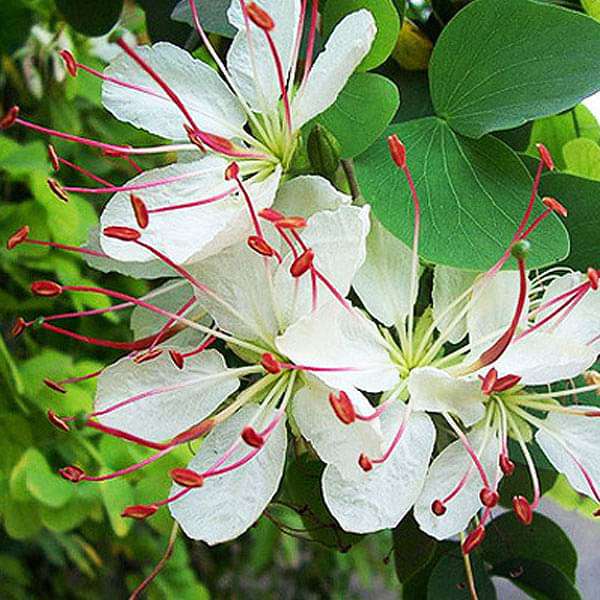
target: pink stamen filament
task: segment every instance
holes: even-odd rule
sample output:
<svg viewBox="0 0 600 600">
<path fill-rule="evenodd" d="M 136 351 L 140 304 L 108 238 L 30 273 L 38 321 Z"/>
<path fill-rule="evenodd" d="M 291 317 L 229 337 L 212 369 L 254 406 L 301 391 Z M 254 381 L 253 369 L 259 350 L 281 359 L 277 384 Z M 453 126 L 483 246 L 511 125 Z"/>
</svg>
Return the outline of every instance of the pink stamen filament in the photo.
<svg viewBox="0 0 600 600">
<path fill-rule="evenodd" d="M 106 254 L 102 252 L 80 247 L 63 244 L 55 242 L 33 239 L 28 237 L 21 242 L 22 243 L 54 248 L 56 249 L 74 252 L 81 254 L 89 255 L 102 258 L 107 258 Z"/>
<path fill-rule="evenodd" d="M 473 468 L 473 464 L 470 464 L 460 481 L 457 484 L 446 497 L 444 497 L 441 501 L 444 505 L 450 501 L 463 489 L 471 475 Z"/>
<path fill-rule="evenodd" d="M 292 133 L 291 109 L 287 90 L 284 71 L 280 56 L 270 31 L 266 30 L 263 30 L 276 67 L 277 77 L 283 102 L 286 124 L 289 132 Z"/>
<path fill-rule="evenodd" d="M 86 177 L 101 184 L 108 186 L 112 186 L 112 183 L 96 175 L 87 169 L 83 168 L 72 162 L 59 156 L 57 158 L 60 163 L 80 173 Z"/>
<path fill-rule="evenodd" d="M 69 384 L 78 383 L 98 377 L 104 370 L 104 368 L 102 368 L 84 375 L 72 377 L 56 382 L 58 385 L 63 386 Z"/>
<path fill-rule="evenodd" d="M 586 281 L 573 288 L 543 303 L 535 309 L 532 313 L 537 313 L 559 302 L 564 299 L 575 295 L 579 292 L 589 287 L 589 283 L 590 282 Z"/>
<path fill-rule="evenodd" d="M 296 38 L 292 55 L 291 64 L 292 66 L 288 78 L 288 89 L 293 89 L 294 80 L 301 47 L 303 31 L 304 31 L 304 25 L 306 16 L 308 0 L 302 0 L 301 3 L 298 25 L 296 32 Z"/>
<path fill-rule="evenodd" d="M 311 19 L 306 54 L 306 58 L 301 88 L 305 85 L 307 79 L 312 67 L 316 35 L 317 23 L 318 18 L 319 0 L 312 0 L 311 11 Z"/>
<path fill-rule="evenodd" d="M 165 322 L 165 323 L 156 335 L 154 340 L 150 346 L 149 345 L 148 351 L 152 351 L 161 340 L 162 342 L 162 338 L 171 327 L 176 323 L 177 319 L 175 318 L 171 318 Z M 193 296 L 175 313 L 178 317 L 183 315 L 195 304 L 196 300 L 195 296 Z"/>
<path fill-rule="evenodd" d="M 236 175 L 234 179 L 244 199 L 251 217 L 252 223 L 256 234 L 259 238 L 264 239 L 264 237 L 261 226 L 249 194 L 245 186 L 242 182 L 240 178 Z"/>
<path fill-rule="evenodd" d="M 92 476 L 85 475 L 81 481 L 98 482 L 108 481 L 137 471 L 167 455 L 174 448 L 169 447 L 137 463 L 125 468 L 104 475 Z"/>
<path fill-rule="evenodd" d="M 106 435 L 130 442 L 143 447 L 159 450 L 164 450 L 171 447 L 174 444 L 168 444 L 151 441 L 113 427 L 108 426 L 94 420 L 88 419 L 85 424 L 85 426 L 100 432 Z M 74 417 L 65 417 L 63 420 L 67 422 L 76 420 Z M 93 412 L 89 417 L 96 416 Z"/>
<path fill-rule="evenodd" d="M 304 365 L 300 365 L 281 362 L 283 363 L 279 363 L 280 367 L 291 370 L 298 370 L 308 372 L 351 372 L 360 371 L 361 369 L 354 367 L 319 367 Z"/>
<path fill-rule="evenodd" d="M 213 336 L 210 336 L 201 344 L 194 350 L 181 354 L 184 359 L 200 354 L 208 348 L 215 342 L 217 338 Z"/>
<path fill-rule="evenodd" d="M 171 205 L 153 209 L 148 209 L 148 214 L 156 214 L 200 206 L 207 204 L 229 197 L 235 190 L 234 188 L 230 188 L 230 189 L 210 197 L 177 205 Z"/>
<path fill-rule="evenodd" d="M 391 443 L 383 455 L 379 458 L 370 460 L 374 464 L 380 464 L 385 462 L 390 456 L 400 441 L 405 431 L 408 424 L 411 412 L 411 407 L 408 403 L 405 408 L 403 417 L 400 425 Z"/>
</svg>

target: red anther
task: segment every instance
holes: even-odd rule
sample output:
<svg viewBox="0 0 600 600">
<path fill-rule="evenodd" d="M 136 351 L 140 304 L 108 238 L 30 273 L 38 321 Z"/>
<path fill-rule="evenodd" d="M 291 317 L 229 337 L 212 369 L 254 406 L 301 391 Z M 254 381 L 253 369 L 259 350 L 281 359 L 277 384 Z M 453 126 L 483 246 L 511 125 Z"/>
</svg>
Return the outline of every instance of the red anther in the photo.
<svg viewBox="0 0 600 600">
<path fill-rule="evenodd" d="M 133 505 L 125 508 L 121 514 L 122 517 L 127 518 L 131 518 L 139 520 L 143 520 L 155 514 L 159 507 L 153 504 L 147 505 L 141 505 Z"/>
<path fill-rule="evenodd" d="M 308 225 L 306 221 L 303 217 L 295 216 L 290 217 L 285 217 L 280 219 L 276 222 L 276 226 L 283 229 L 299 229 L 304 228 Z"/>
<path fill-rule="evenodd" d="M 587 270 L 587 276 L 591 287 L 594 291 L 599 289 L 600 281 L 600 275 L 599 271 L 590 267 Z"/>
<path fill-rule="evenodd" d="M 68 194 L 66 192 L 63 188 L 58 181 L 52 178 L 47 179 L 47 183 L 50 189 L 58 198 L 64 202 L 68 202 L 69 200 Z"/>
<path fill-rule="evenodd" d="M 107 237 L 121 240 L 122 241 L 134 241 L 138 240 L 141 236 L 140 232 L 132 228 L 120 226 L 110 226 L 104 228 L 102 233 Z"/>
<path fill-rule="evenodd" d="M 55 282 L 46 280 L 43 280 L 32 283 L 31 288 L 32 293 L 39 296 L 47 297 L 51 297 L 56 296 L 61 294 L 63 290 L 62 286 Z"/>
<path fill-rule="evenodd" d="M 219 152 L 225 154 L 230 154 L 236 150 L 234 144 L 227 138 L 213 134 L 192 130 L 192 134 L 199 140 L 200 144 L 193 142 L 197 145 L 204 144 L 216 152 Z"/>
<path fill-rule="evenodd" d="M 536 146 L 540 157 L 547 169 L 551 171 L 554 170 L 555 167 L 553 159 L 549 151 L 545 145 L 539 142 Z"/>
<path fill-rule="evenodd" d="M 142 364 L 146 362 L 150 361 L 156 358 L 162 354 L 163 350 L 160 348 L 157 348 L 138 354 L 132 359 L 135 364 Z"/>
<path fill-rule="evenodd" d="M 256 448 L 260 448 L 264 445 L 265 441 L 264 437 L 257 432 L 254 428 L 250 426 L 246 426 L 242 431 L 241 436 L 245 443 L 252 447 Z"/>
<path fill-rule="evenodd" d="M 11 329 L 11 335 L 15 338 L 22 334 L 25 329 L 26 329 L 27 325 L 26 321 L 21 317 L 17 317 Z"/>
<path fill-rule="evenodd" d="M 12 126 L 15 122 L 19 114 L 20 110 L 18 106 L 13 106 L 8 110 L 2 118 L 0 118 L 0 130 L 6 129 Z"/>
<path fill-rule="evenodd" d="M 44 378 L 43 382 L 47 387 L 59 393 L 66 394 L 67 390 L 61 385 L 53 380 L 49 378 Z"/>
<path fill-rule="evenodd" d="M 66 432 L 70 432 L 70 427 L 64 420 L 57 416 L 55 412 L 51 410 L 47 410 L 47 416 L 49 421 L 53 426 Z"/>
<path fill-rule="evenodd" d="M 499 465 L 502 471 L 505 476 L 511 476 L 514 472 L 515 468 L 515 464 L 506 454 L 501 454 L 499 460 Z"/>
<path fill-rule="evenodd" d="M 464 555 L 467 555 L 480 545 L 484 541 L 485 537 L 485 528 L 481 523 L 466 537 L 462 545 L 462 551 Z"/>
<path fill-rule="evenodd" d="M 49 160 L 50 160 L 53 169 L 56 173 L 60 170 L 60 164 L 57 152 L 52 144 L 48 144 L 47 151 Z"/>
<path fill-rule="evenodd" d="M 15 247 L 25 241 L 28 237 L 30 230 L 29 226 L 25 225 L 11 235 L 7 242 L 6 246 L 8 250 L 11 250 Z"/>
<path fill-rule="evenodd" d="M 74 483 L 77 483 L 81 481 L 85 478 L 85 472 L 81 468 L 74 466 L 68 466 L 63 468 L 59 469 L 59 474 L 65 479 Z"/>
<path fill-rule="evenodd" d="M 552 197 L 544 197 L 542 200 L 543 204 L 549 209 L 553 211 L 566 218 L 568 215 L 568 211 L 566 207 L 559 202 L 559 201 Z"/>
<path fill-rule="evenodd" d="M 397 166 L 402 169 L 406 169 L 406 149 L 405 145 L 401 142 L 398 136 L 395 134 L 388 137 L 388 144 L 389 150 L 391 157 Z"/>
<path fill-rule="evenodd" d="M 314 259 L 314 253 L 312 249 L 308 249 L 299 256 L 293 262 L 290 268 L 290 273 L 293 277 L 297 278 L 301 276 L 309 270 L 312 266 Z"/>
<path fill-rule="evenodd" d="M 214 427 L 216 423 L 214 418 L 208 418 L 195 425 L 194 425 L 183 432 L 172 438 L 171 443 L 173 445 L 177 445 L 195 440 L 209 433 Z"/>
<path fill-rule="evenodd" d="M 261 366 L 269 373 L 273 374 L 277 374 L 281 372 L 281 365 L 274 356 L 270 353 L 264 353 L 261 358 Z"/>
<path fill-rule="evenodd" d="M 513 497 L 512 503 L 514 512 L 516 516 L 524 525 L 528 526 L 531 524 L 533 517 L 533 512 L 530 504 L 524 496 L 518 495 Z"/>
<path fill-rule="evenodd" d="M 169 355 L 172 361 L 178 369 L 183 369 L 184 365 L 184 359 L 183 355 L 179 352 L 173 349 L 169 350 Z"/>
<path fill-rule="evenodd" d="M 67 49 L 62 49 L 59 53 L 65 64 L 65 66 L 70 75 L 74 77 L 77 75 L 78 68 L 77 63 L 72 53 Z"/>
<path fill-rule="evenodd" d="M 517 385 L 521 381 L 522 377 L 514 374 L 510 374 L 505 376 L 498 378 L 494 386 L 493 391 L 499 393 L 507 390 Z"/>
<path fill-rule="evenodd" d="M 600 508 L 596 509 L 593 513 L 593 516 L 596 517 L 600 517 Z"/>
<path fill-rule="evenodd" d="M 149 216 L 147 208 L 143 200 L 138 196 L 132 193 L 130 195 L 130 200 L 138 226 L 143 229 L 147 227 L 149 223 Z"/>
<path fill-rule="evenodd" d="M 260 210 L 258 214 L 260 217 L 273 223 L 276 223 L 281 220 L 285 218 L 284 214 L 272 208 L 267 208 Z"/>
<path fill-rule="evenodd" d="M 232 162 L 226 168 L 224 176 L 226 181 L 232 180 L 236 180 L 239 178 L 239 174 L 240 170 L 237 162 Z"/>
<path fill-rule="evenodd" d="M 500 496 L 498 492 L 488 488 L 482 488 L 479 496 L 481 501 L 484 506 L 488 508 L 492 508 L 496 506 L 499 502 Z"/>
<path fill-rule="evenodd" d="M 198 488 L 203 486 L 204 482 L 204 478 L 201 474 L 186 468 L 175 468 L 170 471 L 170 478 L 180 486 L 188 488 Z"/>
<path fill-rule="evenodd" d="M 271 31 L 275 28 L 275 23 L 269 14 L 263 9 L 253 2 L 247 5 L 246 11 L 249 18 L 256 26 L 265 31 Z"/>
<path fill-rule="evenodd" d="M 338 397 L 333 391 L 329 395 L 329 402 L 334 412 L 340 421 L 345 424 L 348 425 L 352 423 L 356 420 L 356 412 L 350 399 L 344 391 L 341 391 Z"/>
<path fill-rule="evenodd" d="M 441 500 L 437 499 L 432 502 L 431 509 L 435 516 L 441 516 L 445 514 L 447 510 L 447 508 L 443 503 Z"/>
<path fill-rule="evenodd" d="M 361 468 L 364 472 L 368 472 L 372 470 L 373 468 L 373 464 L 372 462 L 366 454 L 362 453 L 361 453 L 359 457 L 358 463 Z"/>
<path fill-rule="evenodd" d="M 498 372 L 495 368 L 491 368 L 486 374 L 482 380 L 481 391 L 486 395 L 490 395 L 494 391 L 494 387 L 497 381 Z"/>
<path fill-rule="evenodd" d="M 248 237 L 247 242 L 249 247 L 260 255 L 269 257 L 274 255 L 274 249 L 268 243 L 264 238 L 254 235 Z"/>
</svg>

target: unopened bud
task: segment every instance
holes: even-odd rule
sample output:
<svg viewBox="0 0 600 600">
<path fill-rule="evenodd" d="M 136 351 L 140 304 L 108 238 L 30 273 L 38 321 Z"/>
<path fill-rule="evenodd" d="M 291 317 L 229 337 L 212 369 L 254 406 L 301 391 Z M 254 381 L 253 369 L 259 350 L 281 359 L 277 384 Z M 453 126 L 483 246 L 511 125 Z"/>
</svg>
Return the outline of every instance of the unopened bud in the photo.
<svg viewBox="0 0 600 600">
<path fill-rule="evenodd" d="M 269 373 L 273 374 L 277 374 L 281 372 L 281 365 L 274 356 L 270 353 L 264 353 L 261 358 L 261 366 Z"/>
<path fill-rule="evenodd" d="M 536 146 L 540 157 L 542 161 L 548 170 L 553 171 L 555 167 L 553 159 L 549 151 L 545 145 L 539 142 Z"/>
<path fill-rule="evenodd" d="M 511 245 L 511 253 L 514 258 L 521 261 L 526 259 L 530 249 L 531 245 L 527 240 L 521 240 Z"/>
<path fill-rule="evenodd" d="M 20 110 L 18 106 L 13 106 L 8 110 L 0 120 L 0 130 L 7 129 L 13 125 L 18 117 Z"/>
<path fill-rule="evenodd" d="M 78 68 L 77 63 L 72 53 L 67 49 L 62 49 L 59 53 L 65 64 L 65 66 L 70 75 L 74 77 L 77 75 Z"/>
<path fill-rule="evenodd" d="M 406 168 L 406 149 L 405 145 L 401 142 L 398 136 L 395 134 L 388 137 L 388 144 L 390 155 L 392 159 L 399 168 L 404 169 Z"/>
<path fill-rule="evenodd" d="M 62 419 L 52 410 L 47 410 L 47 416 L 49 421 L 53 426 L 66 432 L 70 431 L 69 425 Z"/>
<path fill-rule="evenodd" d="M 47 280 L 35 281 L 37 282 L 32 283 L 31 288 L 32 293 L 39 296 L 46 297 L 53 297 L 61 294 L 63 290 L 61 285 L 55 282 Z"/>
<path fill-rule="evenodd" d="M 180 486 L 188 488 L 198 488 L 203 486 L 204 482 L 204 478 L 201 474 L 186 468 L 175 468 L 170 471 L 171 479 Z"/>
<path fill-rule="evenodd" d="M 260 434 L 251 426 L 246 426 L 242 431 L 241 436 L 245 443 L 252 447 L 256 448 L 260 448 L 264 445 L 265 441 L 264 437 Z"/>
<path fill-rule="evenodd" d="M 432 502 L 431 509 L 435 516 L 441 516 L 445 514 L 447 510 L 447 507 L 443 504 L 441 500 L 437 499 Z"/>
<path fill-rule="evenodd" d="M 362 453 L 361 453 L 359 457 L 358 463 L 361 468 L 364 472 L 368 472 L 372 470 L 373 466 L 372 462 L 366 454 Z"/>
<path fill-rule="evenodd" d="M 102 233 L 107 237 L 124 241 L 134 241 L 138 240 L 141 236 L 140 232 L 132 228 L 120 226 L 108 226 L 103 229 Z"/>
<path fill-rule="evenodd" d="M 143 505 L 133 505 L 125 508 L 121 514 L 122 517 L 127 518 L 131 518 L 139 520 L 143 520 L 155 514 L 158 510 L 158 506 L 152 504 L 150 505 Z"/>
<path fill-rule="evenodd" d="M 482 488 L 479 495 L 481 502 L 485 507 L 489 508 L 493 508 L 498 504 L 500 497 L 499 493 L 497 491 L 487 488 Z"/>
<path fill-rule="evenodd" d="M 68 202 L 69 198 L 67 193 L 58 181 L 52 178 L 47 179 L 47 183 L 50 189 L 58 198 L 64 202 Z"/>
<path fill-rule="evenodd" d="M 255 3 L 251 1 L 246 8 L 246 12 L 248 17 L 256 26 L 265 31 L 271 31 L 275 28 L 275 23 L 269 14 Z"/>
<path fill-rule="evenodd" d="M 15 247 L 25 241 L 28 237 L 30 230 L 29 226 L 25 225 L 11 235 L 7 242 L 6 246 L 8 250 L 11 250 Z"/>
<path fill-rule="evenodd" d="M 65 479 L 74 483 L 78 483 L 85 478 L 85 472 L 81 468 L 74 466 L 69 466 L 59 469 L 59 474 Z"/>
<path fill-rule="evenodd" d="M 514 473 L 515 469 L 515 464 L 506 454 L 501 454 L 499 461 L 499 465 L 502 471 L 505 476 L 510 476 Z"/>
<path fill-rule="evenodd" d="M 314 253 L 312 249 L 308 249 L 299 256 L 293 262 L 290 268 L 290 273 L 293 277 L 297 278 L 301 276 L 309 270 L 312 266 L 314 259 Z"/>
<path fill-rule="evenodd" d="M 332 179 L 338 168 L 340 161 L 341 148 L 339 143 L 335 137 L 330 131 L 320 124 L 316 124 L 311 131 L 308 137 L 307 144 L 307 151 L 311 166 L 316 173 L 328 179 Z"/>
<path fill-rule="evenodd" d="M 565 206 L 560 203 L 559 201 L 554 198 L 550 197 L 544 197 L 542 201 L 544 205 L 549 209 L 565 218 L 568 216 L 568 211 Z"/>
<path fill-rule="evenodd" d="M 329 402 L 334 412 L 340 421 L 345 424 L 348 425 L 352 423 L 356 420 L 356 413 L 353 405 L 348 395 L 342 390 L 338 396 L 332 392 L 329 395 Z"/>
<path fill-rule="evenodd" d="M 274 255 L 274 249 L 270 245 L 264 238 L 254 235 L 248 237 L 247 242 L 248 246 L 253 250 L 259 254 L 263 256 L 269 257 Z"/>
<path fill-rule="evenodd" d="M 130 196 L 130 200 L 132 207 L 138 226 L 143 229 L 147 228 L 149 221 L 149 214 L 146 206 L 143 200 L 138 196 L 132 193 Z"/>
<path fill-rule="evenodd" d="M 59 392 L 57 393 L 65 394 L 67 391 L 63 386 L 53 380 L 49 378 L 44 378 L 43 382 L 46 386 L 54 391 Z"/>
<path fill-rule="evenodd" d="M 484 525 L 480 524 L 466 537 L 462 545 L 462 551 L 464 555 L 467 555 L 480 545 L 484 541 L 485 537 L 485 530 Z"/>
<path fill-rule="evenodd" d="M 514 512 L 517 517 L 524 525 L 528 526 L 531 524 L 533 517 L 533 512 L 530 504 L 525 497 L 519 495 L 513 497 L 512 503 Z"/>
</svg>

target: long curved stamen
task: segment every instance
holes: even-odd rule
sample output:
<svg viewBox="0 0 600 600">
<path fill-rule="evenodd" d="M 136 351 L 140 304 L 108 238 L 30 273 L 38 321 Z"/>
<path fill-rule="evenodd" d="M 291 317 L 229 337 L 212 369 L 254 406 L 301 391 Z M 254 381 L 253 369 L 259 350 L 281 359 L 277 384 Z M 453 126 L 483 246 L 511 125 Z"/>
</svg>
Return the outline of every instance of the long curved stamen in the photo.
<svg viewBox="0 0 600 600">
<path fill-rule="evenodd" d="M 389 458 L 401 440 L 406 430 L 410 418 L 411 410 L 410 402 L 406 405 L 401 423 L 392 441 L 382 456 L 375 459 L 370 459 L 372 464 L 382 464 Z"/>
<path fill-rule="evenodd" d="M 147 210 L 148 214 L 157 214 L 200 206 L 208 204 L 227 198 L 235 191 L 235 188 L 229 188 L 228 190 L 200 200 L 187 202 L 182 204 L 172 205 Z"/>
<path fill-rule="evenodd" d="M 103 258 L 108 256 L 103 252 L 93 250 L 86 248 L 64 244 L 56 242 L 34 239 L 29 237 L 29 226 L 24 226 L 12 235 L 7 242 L 7 249 L 11 250 L 21 243 L 46 247 L 87 255 Z"/>
<path fill-rule="evenodd" d="M 312 0 L 311 11 L 311 17 L 306 54 L 306 58 L 301 88 L 305 85 L 312 67 L 316 36 L 319 6 L 319 0 Z"/>
<path fill-rule="evenodd" d="M 112 183 L 96 175 L 90 171 L 58 155 L 54 147 L 50 143 L 48 146 L 48 153 L 54 169 L 56 171 L 60 170 L 60 165 L 64 165 L 70 168 L 88 178 L 96 182 L 106 186 L 112 186 Z"/>
</svg>

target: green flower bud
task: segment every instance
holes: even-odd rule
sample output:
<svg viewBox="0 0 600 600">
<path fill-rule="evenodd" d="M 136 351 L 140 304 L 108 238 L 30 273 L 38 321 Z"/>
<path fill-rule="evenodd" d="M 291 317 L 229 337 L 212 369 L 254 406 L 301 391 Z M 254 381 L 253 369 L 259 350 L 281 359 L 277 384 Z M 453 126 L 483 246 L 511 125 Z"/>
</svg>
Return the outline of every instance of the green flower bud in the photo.
<svg viewBox="0 0 600 600">
<path fill-rule="evenodd" d="M 320 124 L 316 124 L 309 135 L 307 143 L 307 148 L 310 161 L 312 167 L 315 172 L 329 179 L 333 178 L 339 166 L 341 148 L 335 136 Z"/>
</svg>

